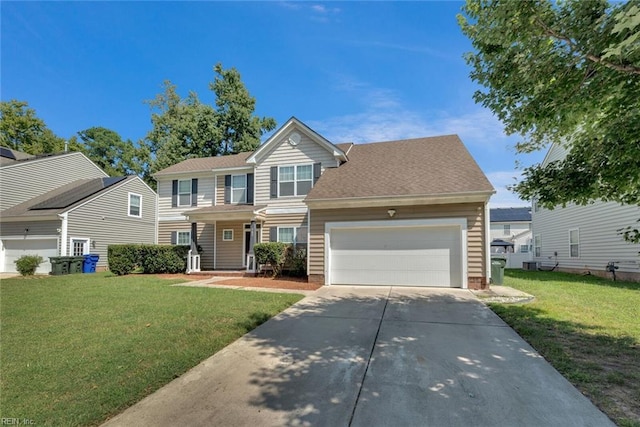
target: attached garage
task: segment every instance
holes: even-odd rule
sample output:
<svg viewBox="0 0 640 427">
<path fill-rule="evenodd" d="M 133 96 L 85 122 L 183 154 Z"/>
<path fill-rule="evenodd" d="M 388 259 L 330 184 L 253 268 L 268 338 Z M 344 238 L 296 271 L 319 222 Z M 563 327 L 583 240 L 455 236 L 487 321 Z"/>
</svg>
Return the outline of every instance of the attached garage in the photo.
<svg viewBox="0 0 640 427">
<path fill-rule="evenodd" d="M 455 287 L 467 287 L 466 257 L 466 218 L 443 219 L 370 221 L 325 223 L 325 258 L 327 265 L 328 284 L 361 285 Z"/>
<path fill-rule="evenodd" d="M 2 250 L 4 259 L 3 268 L 3 272 L 17 272 L 15 264 L 15 261 L 24 255 L 39 255 L 45 260 L 40 265 L 36 272 L 41 274 L 45 274 L 51 272 L 51 266 L 49 261 L 49 257 L 54 257 L 58 255 L 58 238 L 44 238 L 42 239 L 2 239 Z"/>
</svg>

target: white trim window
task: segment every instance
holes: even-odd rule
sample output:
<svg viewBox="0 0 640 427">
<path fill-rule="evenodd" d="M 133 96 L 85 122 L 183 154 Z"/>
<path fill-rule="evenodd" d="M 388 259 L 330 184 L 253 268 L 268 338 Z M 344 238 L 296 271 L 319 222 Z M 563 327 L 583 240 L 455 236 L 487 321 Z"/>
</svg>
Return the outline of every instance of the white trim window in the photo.
<svg viewBox="0 0 640 427">
<path fill-rule="evenodd" d="M 519 250 L 520 248 L 520 253 L 529 253 L 529 245 L 527 244 L 521 244 Z"/>
<path fill-rule="evenodd" d="M 189 231 L 177 231 L 176 236 L 176 244 L 182 246 L 189 246 L 191 243 L 191 232 Z"/>
<path fill-rule="evenodd" d="M 302 165 L 280 166 L 278 173 L 278 197 L 295 196 L 300 196 L 308 194 L 313 185 L 313 164 L 306 164 Z"/>
<path fill-rule="evenodd" d="M 539 235 L 535 235 L 534 238 L 534 256 L 536 257 L 540 257 L 541 255 L 541 236 Z"/>
<path fill-rule="evenodd" d="M 222 240 L 225 241 L 233 241 L 234 239 L 234 230 L 232 229 L 223 229 L 222 234 Z"/>
<path fill-rule="evenodd" d="M 247 197 L 247 174 L 242 174 L 240 175 L 232 175 L 231 180 L 231 203 L 237 203 L 242 204 L 246 203 Z"/>
<path fill-rule="evenodd" d="M 570 257 L 573 258 L 579 258 L 579 229 L 572 229 L 570 230 L 569 231 L 569 241 Z"/>
<path fill-rule="evenodd" d="M 178 180 L 178 206 L 191 206 L 192 179 L 186 179 L 184 180 Z"/>
<path fill-rule="evenodd" d="M 71 237 L 70 240 L 70 256 L 81 256 L 89 253 L 90 239 L 86 238 L 81 238 Z"/>
<path fill-rule="evenodd" d="M 286 227 L 277 227 L 277 241 L 289 244 L 292 244 L 297 247 L 306 247 L 307 241 L 307 226 L 296 227 L 290 226 Z"/>
<path fill-rule="evenodd" d="M 128 216 L 133 217 L 141 218 L 141 214 L 142 196 L 138 194 L 134 193 L 128 193 Z"/>
<path fill-rule="evenodd" d="M 511 228 L 510 224 L 504 224 L 503 227 L 503 235 L 508 236 L 511 234 Z"/>
</svg>

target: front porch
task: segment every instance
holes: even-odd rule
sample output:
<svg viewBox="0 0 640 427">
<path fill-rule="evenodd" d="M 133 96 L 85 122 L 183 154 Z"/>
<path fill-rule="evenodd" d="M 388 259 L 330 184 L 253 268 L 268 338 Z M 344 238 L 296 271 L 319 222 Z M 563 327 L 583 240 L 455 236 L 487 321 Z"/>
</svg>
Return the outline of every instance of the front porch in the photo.
<svg viewBox="0 0 640 427">
<path fill-rule="evenodd" d="M 192 224 L 191 245 L 188 258 L 187 273 L 192 274 L 201 273 L 214 276 L 244 277 L 240 274 L 246 274 L 250 277 L 254 276 L 257 271 L 253 249 L 254 245 L 262 240 L 262 230 L 265 218 L 265 206 L 241 205 L 220 205 L 195 210 L 184 213 Z M 202 224 L 213 225 L 213 236 L 208 245 L 199 247 L 197 230 L 201 228 Z M 210 262 L 202 266 L 200 262 L 200 248 L 202 252 L 213 251 L 213 263 Z"/>
</svg>

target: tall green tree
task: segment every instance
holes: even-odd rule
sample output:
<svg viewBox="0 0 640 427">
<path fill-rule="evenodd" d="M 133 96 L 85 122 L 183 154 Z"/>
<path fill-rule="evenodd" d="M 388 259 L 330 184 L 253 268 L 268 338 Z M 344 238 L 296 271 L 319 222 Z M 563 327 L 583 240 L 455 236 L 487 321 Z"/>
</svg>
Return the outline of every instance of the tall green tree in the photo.
<svg viewBox="0 0 640 427">
<path fill-rule="evenodd" d="M 112 130 L 102 127 L 94 127 L 78 132 L 78 135 L 83 144 L 84 152 L 87 156 L 110 176 L 137 175 L 143 174 L 145 167 L 149 161 L 147 152 L 144 147 L 137 147 L 131 140 L 123 141 L 118 133 Z"/>
<path fill-rule="evenodd" d="M 65 140 L 55 135 L 46 125 L 44 121 L 37 116 L 35 110 L 29 107 L 27 102 L 16 100 L 0 101 L 0 144 L 7 147 L 30 154 L 45 154 L 65 151 Z M 81 146 L 73 143 L 69 145 L 68 149 L 72 151 L 81 151 Z"/>
<path fill-rule="evenodd" d="M 164 91 L 151 100 L 147 101 L 152 110 L 152 128 L 146 136 L 144 144 L 152 158 L 150 168 L 146 173 L 147 181 L 151 183 L 150 174 L 189 158 L 224 155 L 257 149 L 262 134 L 275 128 L 276 123 L 273 118 L 261 118 L 254 116 L 255 106 L 255 98 L 251 97 L 243 83 L 237 70 L 233 68 L 225 70 L 220 63 L 213 68 L 216 75 L 214 81 L 209 84 L 216 97 L 214 106 L 201 102 L 196 92 L 191 91 L 185 99 L 177 93 L 176 86 L 169 81 L 164 82 Z"/>
<path fill-rule="evenodd" d="M 604 0 L 568 0 L 556 2 L 545 0 L 514 1 L 506 0 L 467 0 L 459 19 L 463 33 L 471 39 L 475 51 L 465 55 L 472 68 L 471 78 L 485 88 L 474 93 L 474 100 L 492 111 L 504 123 L 507 134 L 519 134 L 524 138 L 516 146 L 517 152 L 526 153 L 545 148 L 551 143 L 565 144 L 569 151 L 565 159 L 523 169 L 523 180 L 512 188 L 525 199 L 535 198 L 537 203 L 550 209 L 569 203 L 586 204 L 598 199 L 640 206 L 640 0 L 633 0 L 622 3 L 609 3 Z"/>
<path fill-rule="evenodd" d="M 264 133 L 275 129 L 276 125 L 275 119 L 268 117 L 258 117 L 254 115 L 256 100 L 249 93 L 242 81 L 239 72 L 234 68 L 224 70 L 221 63 L 214 65 L 214 70 L 217 75 L 210 86 L 216 97 L 215 101 L 217 114 L 218 126 L 222 133 L 221 148 L 222 155 L 255 150 L 260 145 L 260 138 Z"/>
</svg>

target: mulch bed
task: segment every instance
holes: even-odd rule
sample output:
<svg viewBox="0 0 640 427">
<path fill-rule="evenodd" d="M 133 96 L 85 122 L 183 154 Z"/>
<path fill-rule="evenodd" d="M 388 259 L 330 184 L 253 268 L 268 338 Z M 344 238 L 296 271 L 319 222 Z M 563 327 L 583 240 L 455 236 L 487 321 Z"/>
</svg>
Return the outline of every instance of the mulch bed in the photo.
<svg viewBox="0 0 640 427">
<path fill-rule="evenodd" d="M 216 281 L 215 285 L 222 285 L 238 287 L 250 287 L 280 289 L 301 290 L 311 291 L 319 289 L 322 285 L 307 282 L 306 278 L 280 277 L 276 279 L 258 276 L 260 277 L 252 277 L 230 278 L 224 280 Z M 158 274 L 157 277 L 170 280 L 179 279 L 190 281 L 205 280 L 208 276 L 193 274 L 195 275 L 181 274 Z"/>
</svg>

